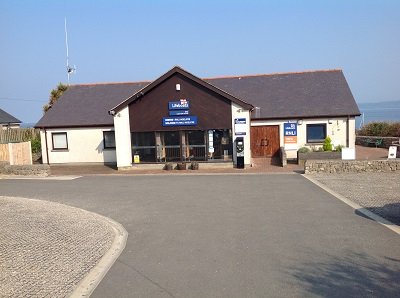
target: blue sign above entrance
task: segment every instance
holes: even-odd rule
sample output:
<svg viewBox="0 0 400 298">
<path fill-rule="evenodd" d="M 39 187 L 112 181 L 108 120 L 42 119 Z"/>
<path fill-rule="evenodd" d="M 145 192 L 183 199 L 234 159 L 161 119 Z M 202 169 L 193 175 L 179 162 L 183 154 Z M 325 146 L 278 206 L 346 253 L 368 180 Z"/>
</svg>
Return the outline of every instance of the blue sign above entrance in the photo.
<svg viewBox="0 0 400 298">
<path fill-rule="evenodd" d="M 174 116 L 189 115 L 189 110 L 171 110 L 173 111 L 169 111 L 169 116 Z"/>
<path fill-rule="evenodd" d="M 169 126 L 192 126 L 197 125 L 197 116 L 182 116 L 180 117 L 163 117 L 163 122 L 162 124 L 164 127 Z"/>
<path fill-rule="evenodd" d="M 297 123 L 284 123 L 284 136 L 297 136 Z"/>
<path fill-rule="evenodd" d="M 179 101 L 169 102 L 169 110 L 185 110 L 189 109 L 189 101 L 185 99 L 180 99 Z"/>
</svg>

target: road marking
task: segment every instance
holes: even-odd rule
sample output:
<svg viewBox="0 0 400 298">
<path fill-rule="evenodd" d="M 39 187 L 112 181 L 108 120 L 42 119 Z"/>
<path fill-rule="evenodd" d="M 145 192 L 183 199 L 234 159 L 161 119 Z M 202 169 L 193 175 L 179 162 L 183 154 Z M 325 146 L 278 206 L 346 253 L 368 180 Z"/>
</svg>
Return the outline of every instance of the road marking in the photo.
<svg viewBox="0 0 400 298">
<path fill-rule="evenodd" d="M 337 193 L 318 181 L 310 177 L 303 174 L 301 175 L 308 180 L 324 190 L 351 207 L 369 218 L 375 221 L 389 229 L 400 235 L 400 226 L 397 225 L 378 215 L 361 206 L 356 203 Z"/>
</svg>

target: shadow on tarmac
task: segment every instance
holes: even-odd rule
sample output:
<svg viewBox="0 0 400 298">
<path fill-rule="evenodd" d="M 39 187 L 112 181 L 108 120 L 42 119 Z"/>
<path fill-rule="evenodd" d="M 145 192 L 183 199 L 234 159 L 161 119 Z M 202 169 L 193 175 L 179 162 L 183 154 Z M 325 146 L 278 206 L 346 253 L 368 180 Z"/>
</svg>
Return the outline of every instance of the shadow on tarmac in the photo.
<svg viewBox="0 0 400 298">
<path fill-rule="evenodd" d="M 352 252 L 342 257 L 326 255 L 323 260 L 303 264 L 300 268 L 289 269 L 289 274 L 297 279 L 311 293 L 323 297 L 398 297 L 400 290 L 400 273 L 398 268 L 398 264 L 393 264 L 392 258 L 384 256 L 379 260 L 363 253 Z M 395 262 L 400 262 L 397 258 Z"/>
</svg>

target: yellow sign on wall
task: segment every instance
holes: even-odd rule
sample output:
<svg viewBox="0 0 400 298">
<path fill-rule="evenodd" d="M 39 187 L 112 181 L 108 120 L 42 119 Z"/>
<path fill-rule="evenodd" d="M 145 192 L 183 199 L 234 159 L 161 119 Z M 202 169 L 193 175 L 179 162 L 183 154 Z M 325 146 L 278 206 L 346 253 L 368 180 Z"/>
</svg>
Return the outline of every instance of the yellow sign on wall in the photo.
<svg viewBox="0 0 400 298">
<path fill-rule="evenodd" d="M 134 163 L 140 163 L 140 156 L 138 155 L 134 155 Z"/>
</svg>

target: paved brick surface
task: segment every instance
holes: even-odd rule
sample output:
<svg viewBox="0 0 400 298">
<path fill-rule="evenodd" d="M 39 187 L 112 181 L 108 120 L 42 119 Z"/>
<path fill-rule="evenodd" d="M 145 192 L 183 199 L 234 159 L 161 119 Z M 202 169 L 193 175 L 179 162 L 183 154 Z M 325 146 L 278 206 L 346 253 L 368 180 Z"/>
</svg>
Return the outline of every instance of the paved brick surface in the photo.
<svg viewBox="0 0 400 298">
<path fill-rule="evenodd" d="M 246 169 L 226 168 L 203 168 L 201 162 L 198 170 L 185 170 L 181 171 L 175 170 L 171 171 L 167 171 L 159 169 L 133 169 L 121 171 L 117 171 L 116 166 L 93 164 L 79 165 L 68 164 L 66 165 L 51 165 L 51 175 L 55 176 L 66 175 L 121 175 L 144 174 L 155 174 L 174 175 L 191 174 L 218 173 L 222 174 L 227 173 L 286 173 L 295 172 L 299 173 L 303 172 L 304 168 L 289 161 L 286 167 L 281 167 L 276 159 L 265 158 L 253 160 L 254 166 Z M 367 147 L 356 145 L 356 156 L 358 160 L 364 160 L 387 159 L 388 149 L 383 148 Z"/>
<path fill-rule="evenodd" d="M 0 196 L 0 297 L 65 297 L 69 295 L 84 276 L 96 265 L 99 260 L 110 247 L 115 236 L 111 225 L 99 216 L 93 213 L 52 202 Z"/>
<path fill-rule="evenodd" d="M 309 176 L 318 181 L 337 193 L 349 199 L 363 207 L 377 214 L 398 225 L 400 225 L 400 172 L 394 172 L 392 173 L 355 173 L 333 174 L 313 174 Z"/>
</svg>

